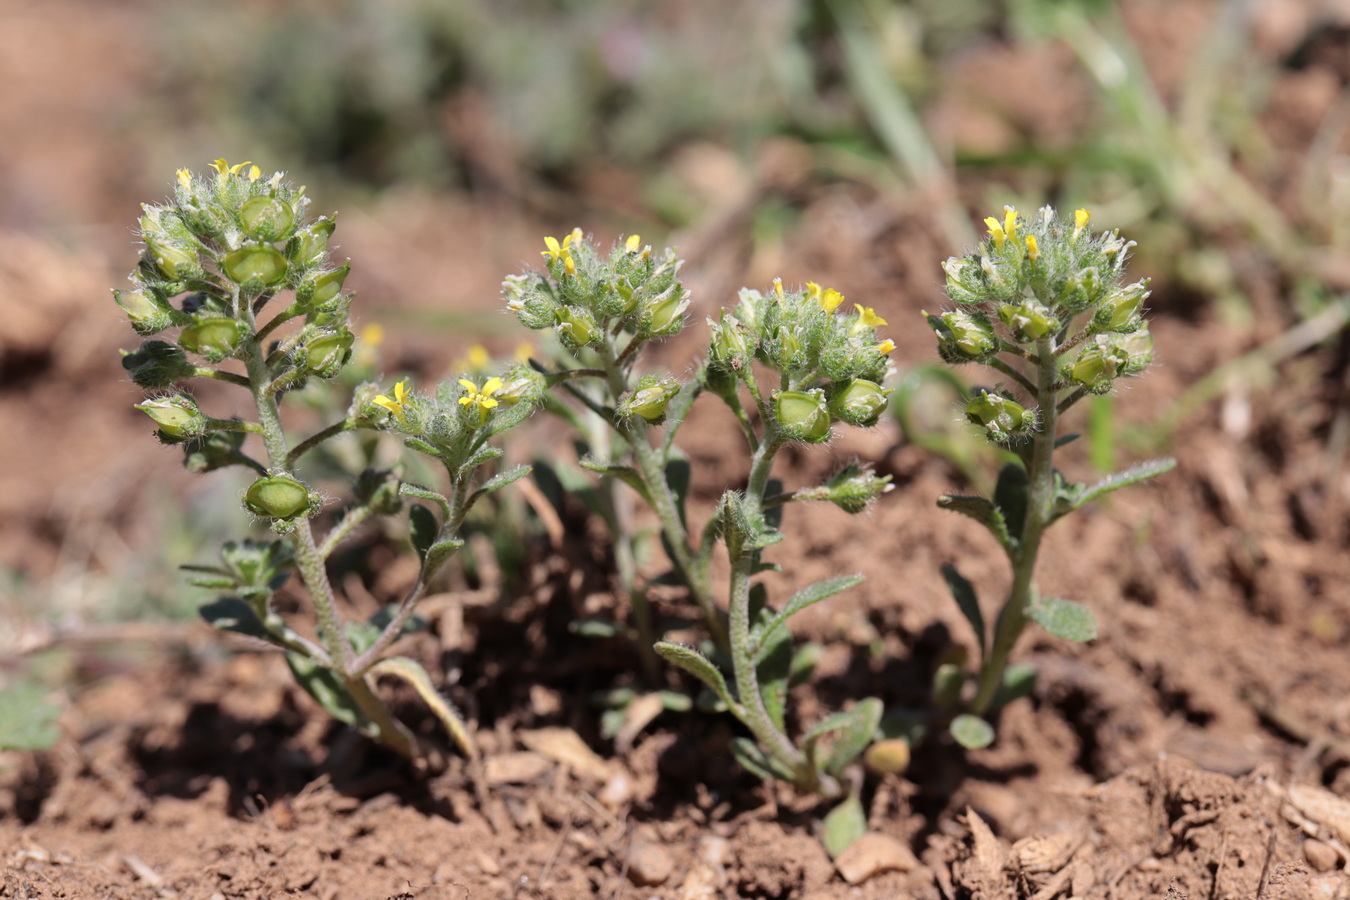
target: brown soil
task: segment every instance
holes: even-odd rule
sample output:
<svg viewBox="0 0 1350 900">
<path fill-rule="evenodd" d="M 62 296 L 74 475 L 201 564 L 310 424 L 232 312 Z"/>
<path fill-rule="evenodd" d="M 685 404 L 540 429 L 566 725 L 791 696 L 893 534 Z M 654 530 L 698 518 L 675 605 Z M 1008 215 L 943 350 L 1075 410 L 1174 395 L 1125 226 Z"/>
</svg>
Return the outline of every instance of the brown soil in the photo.
<svg viewBox="0 0 1350 900">
<path fill-rule="evenodd" d="M 53 66 L 45 86 L 0 101 L 14 140 L 0 221 L 0 413 L 10 425 L 0 435 L 0 562 L 28 580 L 0 603 L 6 640 L 43 642 L 64 616 L 56 658 L 72 675 L 60 742 L 46 753 L 0 755 L 0 897 L 638 898 L 1333 898 L 1350 896 L 1343 845 L 1350 844 L 1350 631 L 1349 478 L 1336 437 L 1344 426 L 1345 338 L 1284 359 L 1268 381 L 1240 377 L 1182 421 L 1166 448 L 1180 465 L 1157 483 L 1115 494 L 1051 532 L 1039 578 L 1044 590 L 1092 603 L 1102 636 L 1086 646 L 1033 635 L 1019 653 L 1041 671 L 1035 695 L 1004 710 L 994 747 L 965 754 L 939 736 L 919 746 L 909 771 L 864 786 L 874 840 L 858 851 L 890 864 L 857 886 L 846 883 L 812 832 L 822 809 L 740 772 L 726 750 L 732 723 L 714 715 L 664 713 L 625 746 L 601 739 L 591 693 L 622 683 L 634 660 L 622 646 L 584 640 L 566 630 L 578 612 L 624 615 L 601 572 L 578 584 L 542 568 L 526 595 L 481 604 L 448 594 L 432 602 L 435 626 L 412 650 L 459 679 L 446 690 L 477 721 L 490 788 L 479 796 L 462 764 L 425 779 L 324 717 L 275 656 L 221 644 L 203 625 L 114 627 L 134 653 L 80 622 L 98 609 L 101 587 L 166 538 L 154 483 L 199 498 L 172 450 L 154 447 L 114 352 L 131 341 L 106 295 L 133 259 L 126 237 L 136 201 L 163 188 L 122 184 L 109 159 L 159 160 L 117 131 L 121 95 L 136 91 L 139 5 L 3 1 L 4 16 L 31 39 L 0 54 L 0 71 L 18 73 L 58 45 L 114 65 L 124 91 L 110 97 L 106 70 Z M 790 514 L 775 590 L 854 570 L 868 581 L 796 618 L 798 636 L 827 646 L 815 679 L 792 697 L 801 722 L 870 694 L 893 708 L 919 704 L 943 651 L 972 641 L 937 573 L 954 560 L 987 598 L 997 596 L 1004 575 L 996 548 L 969 522 L 934 508 L 935 497 L 962 485 L 954 470 L 884 426 L 791 457 L 787 481 L 808 482 L 856 456 L 893 475 L 897 489 L 859 519 L 831 509 Z M 940 306 L 936 262 L 950 252 L 927 224 L 919 200 L 812 178 L 801 164 L 804 147 L 767 147 L 754 174 L 712 147 L 691 148 L 674 163 L 707 187 L 710 215 L 684 235 L 700 322 L 737 284 L 813 278 L 872 304 L 889 319 L 902 366 L 930 361 L 934 351 L 917 313 Z M 341 222 L 342 249 L 355 260 L 361 319 L 393 323 L 392 362 L 434 379 L 463 347 L 425 337 L 416 317 L 438 309 L 490 309 L 498 280 L 534 254 L 539 235 L 571 226 L 446 198 L 388 197 Z M 1120 421 L 1149 424 L 1204 376 L 1290 327 L 1287 284 L 1254 265 L 1241 274 L 1255 320 L 1238 328 L 1174 285 L 1156 284 L 1154 323 L 1160 364 L 1118 399 Z M 686 428 L 700 510 L 743 470 L 723 419 L 709 405 Z M 789 200 L 800 212 L 785 245 L 751 249 L 744 198 L 759 189 Z M 1303 98 L 1282 113 L 1308 132 L 1335 101 L 1305 69 L 1280 87 Z M 1071 90 L 1059 104 L 1005 113 L 1029 129 L 1060 136 L 1086 95 Z M 54 213 L 28 222 L 39 182 L 62 179 Z M 1282 54 L 1299 25 L 1270 19 L 1261 37 Z M 1157 66 L 1183 66 L 1185 46 L 1161 43 Z M 974 62 L 950 102 L 985 82 Z M 72 118 L 120 149 L 66 133 Z M 674 341 L 662 354 L 679 366 L 696 345 Z M 1070 455 L 1068 475 L 1091 480 L 1087 461 Z M 393 590 L 392 576 L 367 583 L 378 598 Z M 351 585 L 354 604 L 372 603 L 365 586 Z"/>
</svg>

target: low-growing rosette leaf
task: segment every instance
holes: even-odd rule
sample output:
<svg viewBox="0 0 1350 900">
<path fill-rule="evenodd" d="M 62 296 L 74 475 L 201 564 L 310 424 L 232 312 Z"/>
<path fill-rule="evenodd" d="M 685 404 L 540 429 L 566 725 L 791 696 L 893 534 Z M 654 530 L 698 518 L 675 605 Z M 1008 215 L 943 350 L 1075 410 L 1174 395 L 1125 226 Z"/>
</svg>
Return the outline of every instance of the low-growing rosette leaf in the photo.
<svg viewBox="0 0 1350 900">
<path fill-rule="evenodd" d="M 1028 615 L 1048 632 L 1063 639 L 1078 642 L 1084 642 L 1096 639 L 1098 632 L 1098 626 L 1094 615 L 1085 605 L 1076 602 L 1054 597 L 1046 597 L 1038 600 L 1032 604 L 1028 610 Z"/>
<path fill-rule="evenodd" d="M 862 753 L 875 737 L 885 708 L 878 698 L 865 698 L 849 710 L 834 713 L 817 722 L 803 737 L 803 748 L 809 759 L 815 759 L 817 745 L 822 736 L 835 735 L 827 757 L 816 761 L 817 768 L 824 773 L 837 776 Z"/>
<path fill-rule="evenodd" d="M 967 749 L 980 749 L 988 746 L 993 742 L 995 735 L 993 727 L 985 720 L 977 716 L 969 714 L 963 714 L 954 718 L 949 726 L 949 730 L 952 736 L 959 744 Z"/>
<path fill-rule="evenodd" d="M 867 827 L 866 815 L 860 800 L 856 793 L 850 793 L 844 800 L 833 808 L 822 820 L 820 835 L 822 843 L 831 859 L 836 859 L 852 844 L 866 833 Z"/>
<path fill-rule="evenodd" d="M 793 773 L 774 758 L 763 751 L 753 740 L 739 736 L 732 739 L 729 745 L 733 756 L 743 768 L 765 781 L 781 780 L 791 782 L 795 779 Z"/>
</svg>

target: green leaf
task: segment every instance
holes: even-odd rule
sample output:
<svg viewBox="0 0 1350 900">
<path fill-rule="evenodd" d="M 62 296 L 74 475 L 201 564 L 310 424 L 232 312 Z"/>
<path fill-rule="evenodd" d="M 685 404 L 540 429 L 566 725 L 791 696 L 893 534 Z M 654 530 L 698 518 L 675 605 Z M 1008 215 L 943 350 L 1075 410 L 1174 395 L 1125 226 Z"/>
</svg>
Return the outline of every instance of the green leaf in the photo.
<svg viewBox="0 0 1350 900">
<path fill-rule="evenodd" d="M 583 637 L 601 639 L 616 637 L 625 633 L 625 627 L 612 619 L 600 619 L 595 618 L 575 620 L 568 624 L 568 631 Z"/>
<path fill-rule="evenodd" d="M 1096 639 L 1098 632 L 1097 622 L 1091 610 L 1079 603 L 1055 597 L 1041 598 L 1029 608 L 1028 615 L 1048 632 L 1063 639 L 1078 642 L 1084 642 Z"/>
<path fill-rule="evenodd" d="M 1015 664 L 1007 666 L 1003 673 L 1000 684 L 990 704 L 991 709 L 999 709 L 1014 701 L 1030 695 L 1035 687 L 1037 671 L 1034 667 L 1024 664 Z"/>
<path fill-rule="evenodd" d="M 994 492 L 994 500 L 1004 519 L 1008 533 L 1019 537 L 1023 534 L 1029 488 L 1029 480 L 1025 467 L 1016 463 L 1009 463 L 1000 472 Z"/>
<path fill-rule="evenodd" d="M 734 737 L 729 744 L 733 756 L 740 765 L 748 771 L 766 781 L 780 780 L 792 783 L 793 774 L 781 763 L 761 750 L 753 740 L 743 737 Z"/>
<path fill-rule="evenodd" d="M 464 545 L 464 540 L 456 538 L 450 538 L 433 544 L 427 549 L 424 559 L 424 565 L 427 578 L 435 572 Z"/>
<path fill-rule="evenodd" d="M 501 489 L 530 474 L 531 470 L 531 465 L 521 465 L 500 473 L 488 479 L 474 493 L 472 503 L 482 496 Z"/>
<path fill-rule="evenodd" d="M 953 511 L 966 516 L 978 522 L 988 529 L 1005 549 L 1011 550 L 1017 542 L 1010 534 L 1002 511 L 986 498 L 978 496 L 965 496 L 947 495 L 939 498 L 936 504 L 941 508 Z"/>
<path fill-rule="evenodd" d="M 421 560 L 425 566 L 428 552 L 439 534 L 440 526 L 433 513 L 426 507 L 420 504 L 412 504 L 409 511 L 410 519 L 411 540 Z"/>
<path fill-rule="evenodd" d="M 1125 486 L 1143 481 L 1172 470 L 1176 465 L 1176 459 L 1164 458 L 1140 463 L 1106 478 L 1084 491 L 1076 506 L 1080 506 L 1096 498 Z"/>
<path fill-rule="evenodd" d="M 659 642 L 654 645 L 655 652 L 664 659 L 692 674 L 709 687 L 727 707 L 739 716 L 739 706 L 733 698 L 722 674 L 709 660 L 693 648 L 668 642 Z"/>
<path fill-rule="evenodd" d="M 820 644 L 813 642 L 805 642 L 795 651 L 789 671 L 788 684 L 790 688 L 806 682 L 810 678 L 823 654 L 823 649 Z"/>
<path fill-rule="evenodd" d="M 949 731 L 958 744 L 968 749 L 980 749 L 988 746 L 993 742 L 995 735 L 993 727 L 985 720 L 976 716 L 968 714 L 963 714 L 953 719 L 949 727 Z"/>
<path fill-rule="evenodd" d="M 866 833 L 867 827 L 866 816 L 858 796 L 852 793 L 827 814 L 821 824 L 821 837 L 822 843 L 831 859 L 837 859 L 849 846 Z"/>
<path fill-rule="evenodd" d="M 837 712 L 823 719 L 810 729 L 803 738 L 803 747 L 809 758 L 814 759 L 816 744 L 821 737 L 832 733 L 836 735 L 828 756 L 823 761 L 816 763 L 819 770 L 836 777 L 866 749 L 867 745 L 874 739 L 884 711 L 883 703 L 878 698 L 864 698 L 848 711 Z"/>
<path fill-rule="evenodd" d="M 650 506 L 650 495 L 641 474 L 631 466 L 603 463 L 590 459 L 582 459 L 579 464 L 583 468 L 606 477 L 616 478 L 635 490 Z"/>
<path fill-rule="evenodd" d="M 681 456 L 672 456 L 665 464 L 664 473 L 668 485 L 676 497 L 678 513 L 682 524 L 686 524 L 686 516 L 685 511 L 687 498 L 691 483 L 691 467 L 689 461 Z"/>
<path fill-rule="evenodd" d="M 960 665 L 953 663 L 942 663 L 936 669 L 933 676 L 932 694 L 934 704 L 944 710 L 951 710 L 957 708 L 960 703 L 960 699 L 966 680 L 966 674 Z"/>
<path fill-rule="evenodd" d="M 796 592 L 789 600 L 783 609 L 757 627 L 752 629 L 751 636 L 752 648 L 766 635 L 783 623 L 791 616 L 812 605 L 859 584 L 865 579 L 861 574 L 853 574 L 824 580 L 808 586 Z"/>
<path fill-rule="evenodd" d="M 372 723 L 359 708 L 337 673 L 307 657 L 295 652 L 287 652 L 284 657 L 297 682 L 331 715 L 339 721 L 368 731 Z"/>
<path fill-rule="evenodd" d="M 201 615 L 213 628 L 237 633 L 271 642 L 275 641 L 251 605 L 238 597 L 226 596 L 202 605 L 198 610 Z"/>
<path fill-rule="evenodd" d="M 55 722 L 62 708 L 46 699 L 49 692 L 39 685 L 30 683 L 19 683 L 0 691 L 0 750 L 37 751 L 49 748 L 59 739 L 60 734 Z"/>
<path fill-rule="evenodd" d="M 973 628 L 982 653 L 986 646 L 986 633 L 981 609 L 973 587 L 968 580 L 964 578 L 952 564 L 943 564 L 942 574 L 961 612 Z"/>
</svg>

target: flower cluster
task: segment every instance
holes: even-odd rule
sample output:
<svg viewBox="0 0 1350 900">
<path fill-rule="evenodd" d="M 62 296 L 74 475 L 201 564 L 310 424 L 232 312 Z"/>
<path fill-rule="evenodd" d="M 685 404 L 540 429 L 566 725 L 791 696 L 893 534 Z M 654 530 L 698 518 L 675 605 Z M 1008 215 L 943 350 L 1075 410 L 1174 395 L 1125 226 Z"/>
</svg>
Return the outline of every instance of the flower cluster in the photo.
<svg viewBox="0 0 1350 900">
<path fill-rule="evenodd" d="M 782 387 L 773 394 L 773 413 L 781 430 L 791 439 L 816 444 L 830 439 L 835 421 L 862 427 L 874 425 L 887 405 L 889 390 L 881 386 L 891 368 L 888 357 L 895 343 L 877 338 L 876 328 L 888 324 L 874 309 L 857 304 L 845 307 L 843 294 L 809 282 L 802 291 L 788 292 L 777 282 L 768 294 L 749 289 L 741 290 L 738 306 L 710 322 L 710 386 L 726 391 L 742 380 L 755 391 L 752 360 L 780 373 Z"/>
<path fill-rule="evenodd" d="M 586 347 L 599 347 L 609 336 L 626 333 L 643 340 L 675 334 L 682 328 L 690 296 L 678 278 L 679 260 L 669 248 L 659 257 L 634 234 L 604 258 L 577 228 L 561 240 L 546 237 L 544 255 L 548 276 L 532 273 L 508 277 L 502 286 L 508 307 L 528 329 L 554 328 L 563 345 L 577 355 Z"/>
</svg>

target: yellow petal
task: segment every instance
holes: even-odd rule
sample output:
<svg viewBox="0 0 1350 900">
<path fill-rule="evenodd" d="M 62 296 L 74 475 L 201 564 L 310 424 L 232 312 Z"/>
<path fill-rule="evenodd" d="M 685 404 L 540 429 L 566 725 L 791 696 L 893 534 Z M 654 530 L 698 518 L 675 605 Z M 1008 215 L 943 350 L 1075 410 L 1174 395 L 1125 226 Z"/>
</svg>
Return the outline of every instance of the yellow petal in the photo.
<svg viewBox="0 0 1350 900">
<path fill-rule="evenodd" d="M 636 252 L 640 249 L 641 243 L 641 239 L 639 234 L 633 234 L 628 237 L 625 244 L 626 250 L 631 253 Z"/>
<path fill-rule="evenodd" d="M 458 383 L 468 391 L 470 395 L 478 393 L 478 388 L 475 383 L 467 379 L 459 379 Z"/>
<path fill-rule="evenodd" d="M 1008 237 L 1012 237 L 1016 229 L 1017 212 L 1015 208 L 1011 206 L 1005 206 L 1005 214 L 1003 230 Z"/>
<path fill-rule="evenodd" d="M 248 175 L 250 181 L 256 182 L 261 176 L 261 170 L 257 165 L 253 165 L 249 170 Z"/>
<path fill-rule="evenodd" d="M 185 188 L 189 188 L 191 183 L 191 174 L 189 170 L 185 168 L 177 170 L 176 175 L 178 181 L 181 186 Z"/>
<path fill-rule="evenodd" d="M 859 304 L 854 304 L 859 313 L 862 324 L 870 327 L 883 326 L 888 324 L 886 320 L 876 314 L 873 308 L 863 306 Z"/>
<path fill-rule="evenodd" d="M 1025 241 L 1028 258 L 1034 260 L 1038 258 L 1039 252 L 1038 243 L 1034 235 L 1028 235 Z"/>
<path fill-rule="evenodd" d="M 478 399 L 478 404 L 480 408 L 485 410 L 493 408 L 499 405 L 499 400 L 484 396 Z"/>
<path fill-rule="evenodd" d="M 485 395 L 489 395 L 502 387 L 503 383 L 500 377 L 494 376 L 487 381 L 481 389 L 481 393 Z"/>
<path fill-rule="evenodd" d="M 1076 229 L 1080 230 L 1088 225 L 1090 217 L 1090 212 L 1084 208 L 1077 209 L 1074 214 Z"/>
<path fill-rule="evenodd" d="M 881 342 L 877 347 L 878 351 L 883 354 L 888 354 L 895 350 L 896 346 L 892 340 L 886 339 Z"/>
<path fill-rule="evenodd" d="M 551 236 L 546 236 L 544 239 L 547 249 L 541 255 L 551 257 L 556 260 L 562 255 L 562 250 L 557 239 Z"/>
<path fill-rule="evenodd" d="M 825 312 L 833 312 L 844 302 L 845 298 L 841 293 L 834 289 L 825 289 L 819 300 L 820 305 Z"/>
<path fill-rule="evenodd" d="M 781 278 L 775 278 L 773 281 L 773 287 L 775 295 L 780 300 L 784 298 L 784 289 L 782 283 Z"/>
</svg>

